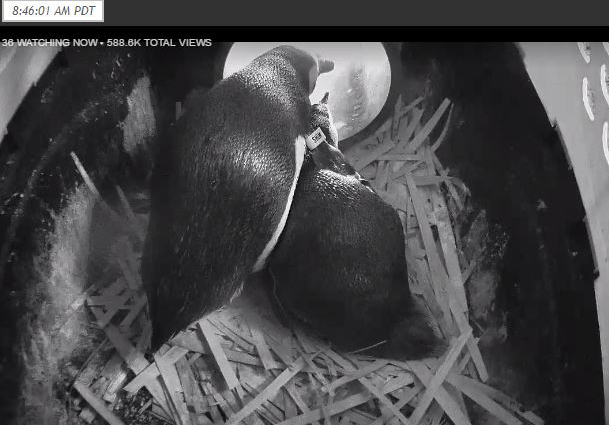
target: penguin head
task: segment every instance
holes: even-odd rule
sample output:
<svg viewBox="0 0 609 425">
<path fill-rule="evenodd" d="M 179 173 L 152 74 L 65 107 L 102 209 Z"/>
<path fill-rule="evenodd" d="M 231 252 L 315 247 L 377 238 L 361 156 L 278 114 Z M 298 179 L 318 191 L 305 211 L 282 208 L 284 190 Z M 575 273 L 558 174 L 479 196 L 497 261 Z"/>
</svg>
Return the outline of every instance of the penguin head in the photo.
<svg viewBox="0 0 609 425">
<path fill-rule="evenodd" d="M 318 76 L 324 73 L 331 72 L 334 68 L 334 62 L 324 58 L 317 54 L 313 53 L 288 45 L 283 45 L 273 49 L 270 53 L 279 55 L 285 58 L 292 66 L 296 71 L 309 95 L 314 91 Z"/>
<path fill-rule="evenodd" d="M 348 162 L 338 147 L 338 134 L 334 123 L 332 114 L 328 105 L 329 92 L 326 92 L 319 103 L 313 104 L 311 110 L 311 129 L 313 130 L 319 127 L 324 134 L 327 143 L 320 144 L 311 154 L 314 161 L 318 168 L 331 170 L 343 175 L 355 177 L 361 184 L 368 188 L 371 192 L 376 193 L 369 181 L 363 178 Z"/>
</svg>

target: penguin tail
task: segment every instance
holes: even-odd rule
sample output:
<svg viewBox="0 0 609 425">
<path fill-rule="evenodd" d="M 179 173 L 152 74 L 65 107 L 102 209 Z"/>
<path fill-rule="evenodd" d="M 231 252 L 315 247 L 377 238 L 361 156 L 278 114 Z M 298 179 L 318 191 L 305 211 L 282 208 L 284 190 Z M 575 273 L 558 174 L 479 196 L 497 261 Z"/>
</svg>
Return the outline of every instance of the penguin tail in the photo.
<svg viewBox="0 0 609 425">
<path fill-rule="evenodd" d="M 152 336 L 151 337 L 150 352 L 152 353 L 156 353 L 160 348 L 167 340 L 168 338 L 164 336 L 162 336 L 160 332 L 153 328 Z"/>
<path fill-rule="evenodd" d="M 426 358 L 437 357 L 441 356 L 448 348 L 448 344 L 436 332 L 432 324 L 434 319 L 431 316 L 420 304 L 413 299 L 406 315 L 393 328 L 388 342 L 385 348 L 390 356 L 403 360 L 418 360 Z"/>
<path fill-rule="evenodd" d="M 161 347 L 164 344 L 169 340 L 170 340 L 174 333 L 173 330 L 166 326 L 166 324 L 156 322 L 156 324 L 153 320 L 151 340 L 150 343 L 150 352 L 153 353 L 157 352 Z"/>
<path fill-rule="evenodd" d="M 171 340 L 182 331 L 187 329 L 190 324 L 192 324 L 195 319 L 181 317 L 178 315 L 173 320 L 163 323 L 159 321 L 152 320 L 152 332 L 150 342 L 150 352 L 155 353 L 164 345 L 162 344 L 170 343 Z"/>
</svg>

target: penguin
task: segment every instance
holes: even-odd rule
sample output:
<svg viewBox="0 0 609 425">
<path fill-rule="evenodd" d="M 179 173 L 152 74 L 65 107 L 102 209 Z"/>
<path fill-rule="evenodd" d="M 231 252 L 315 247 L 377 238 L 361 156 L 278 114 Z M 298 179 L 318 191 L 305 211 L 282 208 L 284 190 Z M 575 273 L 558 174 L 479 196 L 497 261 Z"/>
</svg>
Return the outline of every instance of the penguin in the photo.
<svg viewBox="0 0 609 425">
<path fill-rule="evenodd" d="M 367 355 L 404 360 L 412 360 L 435 356 L 445 351 L 447 343 L 434 331 L 430 316 L 410 292 L 405 254 L 405 241 L 401 222 L 396 211 L 384 201 L 347 162 L 337 146 L 331 115 L 327 109 L 325 95 L 321 103 L 312 107 L 312 125 L 320 127 L 326 139 L 310 152 L 303 165 L 291 211 L 282 236 L 269 261 L 269 273 L 272 279 L 273 292 L 272 297 L 284 319 L 294 319 L 311 332 L 325 339 L 342 351 L 361 351 Z"/>
<path fill-rule="evenodd" d="M 308 149 L 305 158 L 305 162 L 313 161 L 318 168 L 332 170 L 345 175 L 355 176 L 363 182 L 367 183 L 346 160 L 338 148 L 338 133 L 334 123 L 333 117 L 327 103 L 329 98 L 329 92 L 326 92 L 319 103 L 312 105 L 311 116 L 311 128 L 320 130 L 324 136 L 323 141 L 312 149 Z"/>
<path fill-rule="evenodd" d="M 151 350 L 155 351 L 167 340 L 194 321 L 227 304 L 240 292 L 248 275 L 263 269 L 285 226 L 306 150 L 305 138 L 310 132 L 311 103 L 309 97 L 315 87 L 318 76 L 333 69 L 333 62 L 291 46 L 280 46 L 257 57 L 244 68 L 219 82 L 208 91 L 190 100 L 189 107 L 170 130 L 160 149 L 151 181 L 151 212 L 141 269 L 143 284 L 148 300 L 152 327 Z"/>
</svg>

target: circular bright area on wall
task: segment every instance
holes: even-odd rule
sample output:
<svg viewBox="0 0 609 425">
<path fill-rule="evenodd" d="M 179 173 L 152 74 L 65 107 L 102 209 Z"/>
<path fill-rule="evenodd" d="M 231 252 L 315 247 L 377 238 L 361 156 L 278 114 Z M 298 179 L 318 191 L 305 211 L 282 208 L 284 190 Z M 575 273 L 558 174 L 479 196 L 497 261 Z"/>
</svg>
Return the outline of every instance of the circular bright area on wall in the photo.
<svg viewBox="0 0 609 425">
<path fill-rule="evenodd" d="M 289 42 L 255 43 L 242 42 L 233 44 L 228 54 L 224 65 L 223 76 L 225 78 L 244 67 L 252 60 L 272 48 L 282 45 L 291 45 L 308 50 L 334 62 L 335 67 L 333 71 L 319 76 L 316 87 L 310 98 L 312 103 L 318 103 L 326 91 L 330 93 L 328 102 L 334 118 L 340 140 L 346 139 L 358 133 L 368 126 L 380 112 L 388 98 L 391 84 L 391 69 L 389 59 L 382 43 L 362 42 L 329 43 L 317 42 Z"/>
</svg>

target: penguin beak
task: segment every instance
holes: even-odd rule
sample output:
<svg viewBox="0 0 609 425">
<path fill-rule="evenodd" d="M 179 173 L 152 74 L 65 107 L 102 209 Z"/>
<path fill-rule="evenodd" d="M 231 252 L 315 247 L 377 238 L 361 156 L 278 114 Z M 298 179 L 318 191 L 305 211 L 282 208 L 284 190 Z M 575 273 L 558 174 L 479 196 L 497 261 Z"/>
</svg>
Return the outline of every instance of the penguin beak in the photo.
<svg viewBox="0 0 609 425">
<path fill-rule="evenodd" d="M 334 63 L 333 61 L 322 58 L 318 58 L 319 75 L 320 74 L 328 73 L 334 69 Z"/>
</svg>

